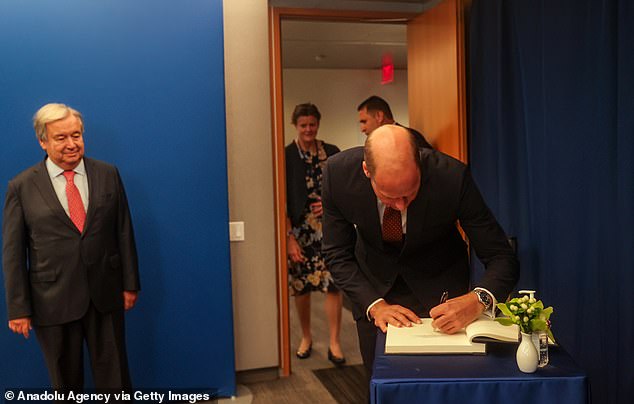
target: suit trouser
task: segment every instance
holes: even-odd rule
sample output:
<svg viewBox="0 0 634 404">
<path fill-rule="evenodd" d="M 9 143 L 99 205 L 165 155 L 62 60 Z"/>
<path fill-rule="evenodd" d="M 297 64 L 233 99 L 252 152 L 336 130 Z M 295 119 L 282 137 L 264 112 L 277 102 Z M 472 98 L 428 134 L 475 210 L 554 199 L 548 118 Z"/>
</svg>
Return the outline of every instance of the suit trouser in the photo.
<svg viewBox="0 0 634 404">
<path fill-rule="evenodd" d="M 361 354 L 366 372 L 368 384 L 372 373 L 372 369 L 375 356 L 377 332 L 382 332 L 375 326 L 373 321 L 369 321 L 364 317 L 356 321 L 357 330 Z M 399 275 L 396 279 L 394 286 L 389 291 L 384 298 L 388 304 L 397 304 L 407 308 L 413 311 L 420 317 L 428 316 L 429 308 L 425 308 L 417 298 Z"/>
<path fill-rule="evenodd" d="M 82 391 L 84 383 L 83 354 L 83 343 L 85 339 L 89 354 L 94 384 L 97 389 L 130 389 L 131 385 L 125 345 L 125 335 L 124 312 L 123 308 L 112 312 L 100 313 L 91 302 L 87 311 L 82 318 L 65 324 L 49 326 L 35 326 L 35 332 L 39 343 L 44 355 L 53 388 L 65 391 L 71 390 Z"/>
</svg>

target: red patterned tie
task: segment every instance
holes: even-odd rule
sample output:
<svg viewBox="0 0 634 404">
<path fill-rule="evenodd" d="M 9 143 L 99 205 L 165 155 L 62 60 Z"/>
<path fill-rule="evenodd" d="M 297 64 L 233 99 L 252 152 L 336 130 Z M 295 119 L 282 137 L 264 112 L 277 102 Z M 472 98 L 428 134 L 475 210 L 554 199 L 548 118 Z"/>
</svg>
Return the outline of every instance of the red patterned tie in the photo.
<svg viewBox="0 0 634 404">
<path fill-rule="evenodd" d="M 71 220 L 79 230 L 81 232 L 83 231 L 86 215 L 83 203 L 78 189 L 73 180 L 74 180 L 75 172 L 71 170 L 67 170 L 63 174 L 67 181 L 66 188 L 66 194 L 67 196 L 69 213 Z"/>
<path fill-rule="evenodd" d="M 382 228 L 383 240 L 387 242 L 394 243 L 398 243 L 402 241 L 403 232 L 402 231 L 401 212 L 395 209 L 386 206 L 384 211 Z"/>
</svg>

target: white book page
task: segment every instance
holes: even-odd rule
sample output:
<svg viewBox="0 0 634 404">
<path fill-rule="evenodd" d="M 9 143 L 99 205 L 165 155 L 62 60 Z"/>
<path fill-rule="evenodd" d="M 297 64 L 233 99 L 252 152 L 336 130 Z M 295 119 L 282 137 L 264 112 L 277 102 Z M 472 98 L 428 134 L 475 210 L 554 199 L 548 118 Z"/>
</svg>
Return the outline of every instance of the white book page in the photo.
<svg viewBox="0 0 634 404">
<path fill-rule="evenodd" d="M 413 324 L 412 327 L 396 327 L 389 325 L 386 338 L 386 353 L 406 352 L 410 352 L 414 353 L 419 352 L 437 353 L 448 352 L 462 352 L 483 351 L 483 347 L 474 350 L 474 348 L 482 344 L 471 343 L 465 331 L 450 335 L 439 331 L 435 331 L 431 324 L 432 319 L 427 318 L 423 318 L 421 324 Z"/>
<path fill-rule="evenodd" d="M 481 317 L 466 327 L 466 333 L 470 341 L 475 337 L 486 337 L 508 342 L 517 342 L 518 340 L 519 330 L 517 325 L 505 326 L 488 317 Z"/>
</svg>

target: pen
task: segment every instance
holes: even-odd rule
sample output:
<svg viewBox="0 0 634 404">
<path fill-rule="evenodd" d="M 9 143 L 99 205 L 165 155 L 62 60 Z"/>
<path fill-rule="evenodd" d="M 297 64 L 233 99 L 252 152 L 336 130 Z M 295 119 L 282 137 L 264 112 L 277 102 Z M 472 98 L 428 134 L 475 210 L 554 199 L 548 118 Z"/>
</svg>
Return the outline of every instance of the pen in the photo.
<svg viewBox="0 0 634 404">
<path fill-rule="evenodd" d="M 441 296 L 439 305 L 440 304 L 442 304 L 446 302 L 448 298 L 448 291 L 444 291 Z"/>
<path fill-rule="evenodd" d="M 439 305 L 442 304 L 446 302 L 448 298 L 448 291 L 444 291 L 441 296 Z M 439 330 L 438 329 L 434 327 L 433 331 L 435 332 L 439 332 Z"/>
</svg>

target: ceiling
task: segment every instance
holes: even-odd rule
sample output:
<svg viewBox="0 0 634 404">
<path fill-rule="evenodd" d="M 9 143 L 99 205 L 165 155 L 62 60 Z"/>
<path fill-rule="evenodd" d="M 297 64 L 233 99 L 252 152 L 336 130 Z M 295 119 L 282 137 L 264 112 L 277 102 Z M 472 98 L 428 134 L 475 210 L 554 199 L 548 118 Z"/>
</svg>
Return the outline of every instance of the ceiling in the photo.
<svg viewBox="0 0 634 404">
<path fill-rule="evenodd" d="M 376 69 L 381 67 L 384 57 L 391 58 L 396 69 L 407 69 L 406 20 L 395 21 L 387 19 L 374 22 L 350 22 L 312 21 L 301 19 L 283 19 L 281 33 L 282 47 L 283 68 L 343 69 Z M 410 13 L 416 15 L 435 5 L 440 0 L 399 0 L 395 1 L 375 0 L 269 0 L 269 4 L 274 7 L 360 10 L 369 11 Z"/>
<path fill-rule="evenodd" d="M 417 14 L 422 12 L 431 6 L 439 2 L 441 0 L 269 0 L 269 5 L 273 7 L 296 8 L 303 8 L 339 10 L 385 11 L 394 12 L 412 13 Z"/>
<path fill-rule="evenodd" d="M 404 70 L 407 66 L 407 55 L 406 24 L 331 22 L 296 20 L 283 20 L 281 33 L 282 37 L 282 59 L 284 68 L 346 69 L 376 69 L 381 67 L 384 55 L 391 55 L 395 68 Z"/>
</svg>

